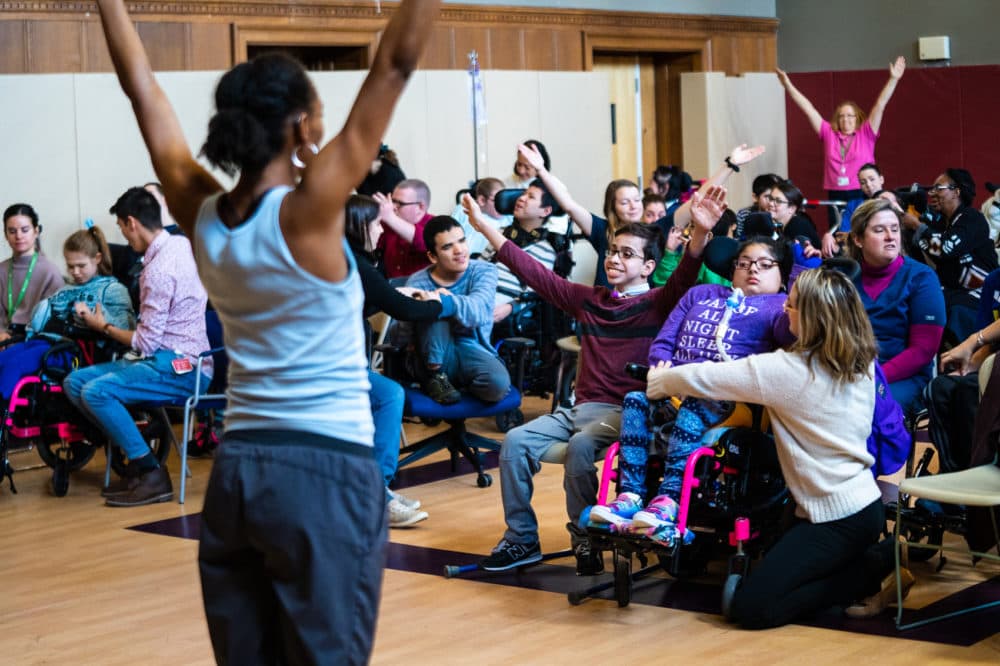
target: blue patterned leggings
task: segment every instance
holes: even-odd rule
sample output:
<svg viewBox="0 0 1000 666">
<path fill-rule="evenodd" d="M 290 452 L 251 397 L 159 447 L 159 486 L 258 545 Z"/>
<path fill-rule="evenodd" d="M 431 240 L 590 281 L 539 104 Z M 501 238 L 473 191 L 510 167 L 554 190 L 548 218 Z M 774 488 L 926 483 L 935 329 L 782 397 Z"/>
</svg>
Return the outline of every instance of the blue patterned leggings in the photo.
<svg viewBox="0 0 1000 666">
<path fill-rule="evenodd" d="M 674 425 L 669 435 L 667 451 L 664 463 L 664 476 L 656 495 L 667 495 L 676 501 L 680 501 L 680 493 L 687 459 L 701 444 L 701 439 L 705 432 L 726 419 L 733 412 L 733 403 L 729 401 L 693 398 L 685 398 L 679 409 Z M 653 435 L 649 426 L 650 404 L 644 392 L 636 391 L 627 394 L 623 405 L 620 434 L 619 486 L 620 492 L 633 492 L 646 501 L 646 468 Z"/>
</svg>

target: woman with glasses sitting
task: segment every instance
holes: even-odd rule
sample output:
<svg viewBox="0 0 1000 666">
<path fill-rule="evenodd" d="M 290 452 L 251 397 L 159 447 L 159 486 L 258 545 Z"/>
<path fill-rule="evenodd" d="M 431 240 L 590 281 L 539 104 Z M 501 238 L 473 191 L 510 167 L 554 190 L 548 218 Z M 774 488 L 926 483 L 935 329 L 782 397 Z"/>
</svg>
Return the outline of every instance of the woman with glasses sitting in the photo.
<svg viewBox="0 0 1000 666">
<path fill-rule="evenodd" d="M 821 239 L 812 220 L 803 212 L 804 197 L 801 191 L 789 180 L 781 180 L 772 187 L 768 192 L 761 196 L 764 205 L 763 209 L 769 213 L 780 235 L 789 240 L 801 242 L 806 239 L 815 250 L 821 250 Z"/>
<path fill-rule="evenodd" d="M 973 206 L 976 190 L 975 182 L 967 170 L 959 168 L 947 168 L 928 190 L 928 208 L 939 216 L 933 221 L 924 224 L 914 219 L 903 219 L 908 227 L 914 231 L 913 241 L 922 253 L 926 263 L 934 266 L 943 289 L 947 316 L 946 334 L 951 344 L 958 344 L 976 331 L 977 313 L 982 287 L 987 275 L 998 267 L 996 250 L 990 236 L 989 225 L 982 213 Z"/>
<path fill-rule="evenodd" d="M 735 291 L 723 286 L 709 284 L 692 287 L 672 311 L 650 348 L 648 360 L 651 367 L 662 362 L 675 366 L 740 358 L 753 354 L 773 351 L 794 341 L 783 306 L 787 297 L 782 291 L 790 273 L 792 261 L 784 242 L 756 236 L 740 245 L 733 266 L 732 285 L 742 291 L 742 296 L 726 305 Z M 664 476 L 656 496 L 644 510 L 645 480 L 651 435 L 649 424 L 650 404 L 644 391 L 627 393 L 623 406 L 620 436 L 619 497 L 607 506 L 594 506 L 590 512 L 590 522 L 615 524 L 617 531 L 628 530 L 659 540 L 672 537 L 686 460 L 699 446 L 704 432 L 727 419 L 734 412 L 735 402 L 691 397 L 683 399 L 668 438 L 664 459 Z"/>
<path fill-rule="evenodd" d="M 830 199 L 840 199 L 848 201 L 863 197 L 858 178 L 860 167 L 866 163 L 875 162 L 875 145 L 879 136 L 884 110 L 905 70 L 906 59 L 899 55 L 889 67 L 890 76 L 867 116 L 854 101 L 843 101 L 837 105 L 831 121 L 824 120 L 811 101 L 794 86 L 785 72 L 779 68 L 775 70 L 782 85 L 791 99 L 806 115 L 812 128 L 823 142 L 824 166 L 823 185 Z M 836 216 L 831 207 L 829 213 L 830 232 L 824 236 L 822 249 L 825 257 L 833 256 L 838 250 L 832 231 L 835 231 Z"/>
</svg>

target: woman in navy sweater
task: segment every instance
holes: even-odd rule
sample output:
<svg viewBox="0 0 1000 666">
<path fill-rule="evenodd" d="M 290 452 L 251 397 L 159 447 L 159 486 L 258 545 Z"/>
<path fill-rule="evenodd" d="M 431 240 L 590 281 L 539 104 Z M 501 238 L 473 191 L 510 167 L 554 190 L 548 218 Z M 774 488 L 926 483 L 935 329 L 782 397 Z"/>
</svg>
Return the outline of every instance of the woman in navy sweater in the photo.
<svg viewBox="0 0 1000 666">
<path fill-rule="evenodd" d="M 858 207 L 852 218 L 849 249 L 863 270 L 854 283 L 871 322 L 878 344 L 878 359 L 888 380 L 891 393 L 907 414 L 920 410 L 920 393 L 932 377 L 934 357 L 940 345 L 946 320 L 945 302 L 937 274 L 927 266 L 901 254 L 901 212 L 887 199 L 878 198 L 867 201 Z"/>
</svg>

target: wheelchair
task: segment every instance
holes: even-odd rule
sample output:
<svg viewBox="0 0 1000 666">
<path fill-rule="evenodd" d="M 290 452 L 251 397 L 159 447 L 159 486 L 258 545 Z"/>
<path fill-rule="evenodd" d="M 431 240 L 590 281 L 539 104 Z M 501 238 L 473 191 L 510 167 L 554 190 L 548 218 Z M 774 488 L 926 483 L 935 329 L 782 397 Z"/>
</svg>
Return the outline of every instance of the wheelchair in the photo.
<svg viewBox="0 0 1000 666">
<path fill-rule="evenodd" d="M 98 362 L 94 355 L 99 354 L 92 340 L 61 338 L 45 353 L 38 373 L 24 377 L 17 383 L 7 404 L 3 421 L 0 425 L 0 460 L 13 492 L 17 492 L 13 480 L 13 470 L 8 458 L 8 452 L 35 449 L 44 464 L 52 469 L 52 492 L 57 497 L 65 496 L 69 487 L 70 473 L 83 468 L 99 448 L 110 447 L 110 464 L 117 474 L 124 475 L 129 460 L 119 448 L 110 446 L 104 433 L 72 405 L 63 392 L 62 381 L 73 369 Z M 169 421 L 163 411 L 130 407 L 129 411 L 144 439 L 161 463 L 167 458 L 172 437 Z"/>
<path fill-rule="evenodd" d="M 626 532 L 616 533 L 608 526 L 586 525 L 592 549 L 611 551 L 613 561 L 613 581 L 568 594 L 568 601 L 574 605 L 612 587 L 619 608 L 631 602 L 633 583 L 657 571 L 664 570 L 674 578 L 681 579 L 703 574 L 709 562 L 728 555 L 727 573 L 722 592 L 722 611 L 727 612 L 733 595 L 750 568 L 751 560 L 759 556 L 775 543 L 790 519 L 793 503 L 782 476 L 773 438 L 765 432 L 765 412 L 761 406 L 746 407 L 752 420 L 751 426 L 718 426 L 707 431 L 700 447 L 687 459 L 675 533 L 655 540 Z M 647 477 L 651 489 L 646 496 L 654 496 L 662 461 L 652 458 Z M 619 449 L 616 443 L 609 449 L 605 459 L 605 469 L 612 469 Z M 633 558 L 639 562 L 641 569 L 633 573 Z M 658 561 L 649 565 L 651 556 Z"/>
</svg>

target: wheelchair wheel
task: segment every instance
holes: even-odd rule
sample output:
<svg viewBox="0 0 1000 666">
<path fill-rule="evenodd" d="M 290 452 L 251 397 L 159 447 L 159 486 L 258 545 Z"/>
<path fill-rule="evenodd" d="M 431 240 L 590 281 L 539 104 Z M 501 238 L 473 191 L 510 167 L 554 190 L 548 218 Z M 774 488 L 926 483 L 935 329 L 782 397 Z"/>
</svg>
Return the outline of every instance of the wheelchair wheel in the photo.
<svg viewBox="0 0 1000 666">
<path fill-rule="evenodd" d="M 555 401 L 557 407 L 573 407 L 576 377 L 576 365 L 572 364 L 566 371 L 562 378 L 561 384 L 555 388 Z"/>
<path fill-rule="evenodd" d="M 136 424 L 144 440 L 161 464 L 166 460 L 169 453 L 172 439 L 169 421 L 162 410 L 153 410 L 151 411 L 138 411 L 133 413 Z M 129 461 L 123 452 L 117 447 L 112 447 L 112 468 L 118 476 L 123 476 Z"/>
<path fill-rule="evenodd" d="M 54 470 L 60 465 L 64 465 L 67 474 L 82 468 L 91 460 L 97 448 L 104 443 L 92 443 L 88 441 L 76 441 L 65 444 L 60 440 L 40 442 L 36 448 L 43 462 Z"/>
<path fill-rule="evenodd" d="M 737 573 L 733 573 L 728 576 L 723 586 L 721 604 L 723 617 L 728 621 L 732 621 L 732 600 L 735 593 L 742 583 L 743 576 Z"/>
<path fill-rule="evenodd" d="M 513 410 L 496 415 L 495 420 L 498 431 L 502 433 L 506 433 L 512 429 L 523 424 L 525 420 L 523 412 L 518 408 Z"/>
<path fill-rule="evenodd" d="M 924 526 L 916 527 L 906 526 L 906 540 L 912 542 L 921 542 L 926 543 L 930 546 L 940 546 L 943 541 L 944 528 L 939 526 Z M 929 560 L 940 551 L 935 548 L 925 548 L 912 545 L 908 547 L 909 551 L 909 560 L 917 562 L 923 562 Z"/>
<path fill-rule="evenodd" d="M 632 581 L 631 577 L 632 569 L 631 555 L 623 552 L 618 548 L 613 549 L 614 577 L 614 586 L 615 598 L 619 607 L 625 607 L 629 605 L 632 593 Z"/>
<path fill-rule="evenodd" d="M 57 497 L 62 497 L 67 494 L 69 485 L 69 475 L 70 471 L 66 459 L 59 458 L 53 468 L 52 487 L 53 494 Z"/>
</svg>

